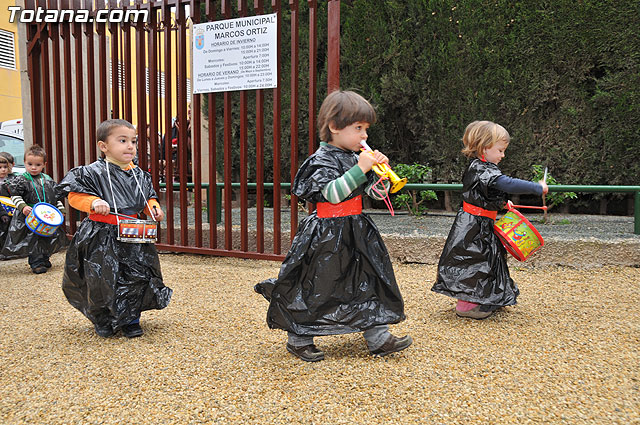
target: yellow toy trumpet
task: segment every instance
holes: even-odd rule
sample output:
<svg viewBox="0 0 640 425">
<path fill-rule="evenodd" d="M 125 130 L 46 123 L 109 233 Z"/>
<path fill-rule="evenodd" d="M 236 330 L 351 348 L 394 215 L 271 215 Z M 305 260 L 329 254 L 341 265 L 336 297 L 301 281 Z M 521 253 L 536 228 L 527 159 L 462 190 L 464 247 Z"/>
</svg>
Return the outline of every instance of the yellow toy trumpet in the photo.
<svg viewBox="0 0 640 425">
<path fill-rule="evenodd" d="M 407 182 L 407 178 L 400 178 L 391 168 L 388 164 L 384 163 L 378 163 L 380 164 L 375 164 L 372 168 L 375 173 L 384 179 L 389 179 L 391 183 L 390 192 L 394 193 L 398 191 L 404 187 Z M 373 156 L 373 151 L 368 145 L 365 140 L 361 140 L 362 151 L 370 152 Z"/>
</svg>

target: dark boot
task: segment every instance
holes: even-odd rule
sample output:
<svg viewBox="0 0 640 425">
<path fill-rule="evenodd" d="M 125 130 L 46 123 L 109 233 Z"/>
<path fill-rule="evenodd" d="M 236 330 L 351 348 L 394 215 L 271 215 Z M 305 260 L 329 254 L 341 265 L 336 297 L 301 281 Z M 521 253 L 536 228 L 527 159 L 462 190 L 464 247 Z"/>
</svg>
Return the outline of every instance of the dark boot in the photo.
<svg viewBox="0 0 640 425">
<path fill-rule="evenodd" d="M 324 360 L 324 353 L 318 349 L 316 347 L 314 344 L 308 345 L 301 347 L 295 347 L 289 344 L 288 343 L 286 347 L 289 352 L 293 354 L 297 357 L 304 361 L 311 362 L 315 362 L 319 361 Z"/>
<path fill-rule="evenodd" d="M 143 331 L 139 323 L 137 322 L 135 323 L 131 323 L 122 327 L 123 334 L 128 338 L 132 338 L 137 337 L 143 335 Z"/>
</svg>

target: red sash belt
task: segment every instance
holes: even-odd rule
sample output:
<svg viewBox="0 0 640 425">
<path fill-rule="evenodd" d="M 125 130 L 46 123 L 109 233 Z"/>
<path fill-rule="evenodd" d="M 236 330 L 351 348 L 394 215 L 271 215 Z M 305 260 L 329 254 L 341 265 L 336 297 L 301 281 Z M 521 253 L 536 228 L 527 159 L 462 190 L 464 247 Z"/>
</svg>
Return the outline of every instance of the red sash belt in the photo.
<svg viewBox="0 0 640 425">
<path fill-rule="evenodd" d="M 98 214 L 94 213 L 91 213 L 88 217 L 89 219 L 97 222 L 101 222 L 109 224 L 116 225 L 118 224 L 118 216 L 111 214 L 105 216 L 105 215 Z M 133 219 L 137 219 L 137 217 L 130 216 L 126 216 L 126 218 L 124 217 L 120 217 L 120 220 Z"/>
<path fill-rule="evenodd" d="M 342 217 L 352 215 L 358 215 L 362 213 L 362 196 L 360 195 L 348 200 L 337 204 L 333 204 L 328 202 L 320 202 L 316 204 L 316 208 L 317 216 L 321 218 Z"/>
<path fill-rule="evenodd" d="M 495 220 L 497 216 L 497 211 L 486 210 L 480 207 L 467 203 L 463 201 L 463 210 L 468 213 L 473 215 L 487 217 Z"/>
</svg>

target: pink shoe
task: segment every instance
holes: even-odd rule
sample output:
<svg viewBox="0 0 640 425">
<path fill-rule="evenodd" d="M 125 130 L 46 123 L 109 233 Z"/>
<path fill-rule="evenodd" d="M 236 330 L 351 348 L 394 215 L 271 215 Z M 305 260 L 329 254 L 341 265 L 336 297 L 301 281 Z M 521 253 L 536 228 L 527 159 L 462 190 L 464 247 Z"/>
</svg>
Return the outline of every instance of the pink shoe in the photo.
<svg viewBox="0 0 640 425">
<path fill-rule="evenodd" d="M 480 320 L 487 318 L 492 315 L 493 311 L 485 312 L 480 311 L 480 305 L 475 303 L 467 302 L 459 299 L 455 309 L 457 316 L 462 317 L 471 318 L 475 319 Z"/>
<path fill-rule="evenodd" d="M 456 307 L 456 311 L 459 312 L 465 312 L 473 309 L 479 305 L 480 304 L 469 302 L 467 302 L 462 300 L 458 300 Z"/>
<path fill-rule="evenodd" d="M 485 312 L 480 311 L 480 307 L 478 304 L 478 306 L 470 310 L 464 312 L 456 310 L 456 315 L 460 317 L 470 318 L 480 320 L 485 319 L 492 315 L 493 311 Z"/>
</svg>

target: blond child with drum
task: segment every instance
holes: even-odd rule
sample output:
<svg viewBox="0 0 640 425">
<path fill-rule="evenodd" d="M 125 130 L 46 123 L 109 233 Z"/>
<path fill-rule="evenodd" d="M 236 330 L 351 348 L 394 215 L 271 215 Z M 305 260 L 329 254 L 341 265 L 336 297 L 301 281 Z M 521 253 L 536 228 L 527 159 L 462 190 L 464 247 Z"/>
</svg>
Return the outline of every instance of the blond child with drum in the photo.
<svg viewBox="0 0 640 425">
<path fill-rule="evenodd" d="M 493 227 L 497 212 L 505 206 L 507 194 L 532 194 L 541 195 L 548 192 L 548 188 L 544 181 L 532 182 L 508 177 L 502 174 L 498 166 L 510 141 L 510 135 L 501 125 L 488 121 L 475 121 L 468 125 L 463 136 L 463 154 L 471 159 L 463 176 L 463 202 L 451 229 L 438 264 L 438 275 L 432 291 L 458 299 L 455 311 L 458 316 L 476 319 L 485 319 L 500 307 L 514 305 L 519 292 L 515 282 L 511 279 L 507 265 L 506 250 L 493 231 Z"/>
<path fill-rule="evenodd" d="M 139 323 L 141 312 L 150 309 L 162 309 L 168 305 L 173 291 L 164 285 L 154 238 L 127 239 L 131 234 L 122 234 L 121 228 L 127 223 L 146 225 L 155 232 L 155 220 L 160 221 L 165 217 L 157 201 L 150 174 L 133 164 L 137 149 L 136 128 L 126 120 L 113 119 L 102 122 L 97 129 L 98 146 L 105 157 L 88 165 L 72 168 L 59 185 L 60 196 L 68 196 L 69 204 L 74 208 L 89 214 L 81 223 L 67 251 L 62 288 L 69 303 L 80 311 L 93 323 L 96 333 L 102 337 L 109 337 L 121 329 L 127 338 L 142 336 L 143 331 Z M 153 220 L 147 221 L 135 220 L 141 211 Z M 128 230 L 136 230 L 136 226 L 128 226 Z"/>
<path fill-rule="evenodd" d="M 11 201 L 15 209 L 0 256 L 3 259 L 19 258 L 27 256 L 32 272 L 38 274 L 47 272 L 52 265 L 49 260 L 50 256 L 62 248 L 66 242 L 64 227 L 50 226 L 47 233 L 37 231 L 37 228 L 30 227 L 25 221 L 29 223 L 41 220 L 36 214 L 43 209 L 53 215 L 59 225 L 63 222 L 64 206 L 56 197 L 56 183 L 47 175 L 43 172 L 47 161 L 47 154 L 40 145 L 33 145 L 26 150 L 24 157 L 26 172 L 16 175 L 4 184 L 11 197 Z M 35 206 L 36 210 L 32 212 Z"/>
</svg>

